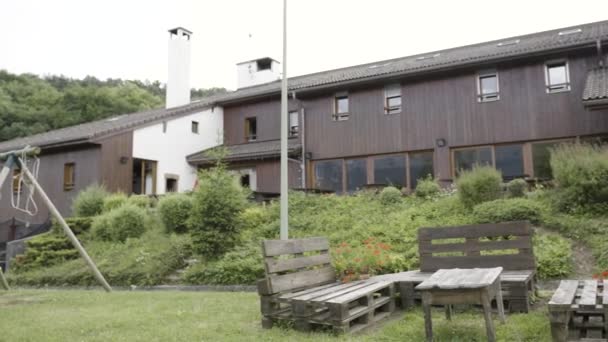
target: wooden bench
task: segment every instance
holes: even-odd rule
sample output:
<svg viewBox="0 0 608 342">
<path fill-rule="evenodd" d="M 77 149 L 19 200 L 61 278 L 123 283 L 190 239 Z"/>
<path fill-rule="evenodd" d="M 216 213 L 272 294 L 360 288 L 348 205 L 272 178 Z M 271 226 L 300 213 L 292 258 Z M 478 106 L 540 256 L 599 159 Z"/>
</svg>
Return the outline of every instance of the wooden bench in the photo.
<svg viewBox="0 0 608 342">
<path fill-rule="evenodd" d="M 503 223 L 434 228 L 420 228 L 418 232 L 420 263 L 420 270 L 381 276 L 375 279 L 393 281 L 397 284 L 401 297 L 403 307 L 413 306 L 415 299 L 421 300 L 420 294 L 414 290 L 415 286 L 427 279 L 436 271 L 440 269 L 459 268 L 484 268 L 501 267 L 505 270 L 501 274 L 502 295 L 507 307 L 510 312 L 528 312 L 530 308 L 530 295 L 533 291 L 536 267 L 532 243 L 533 232 L 528 221 L 520 221 Z M 505 251 L 514 253 L 504 255 Z"/>
<path fill-rule="evenodd" d="M 271 328 L 276 321 L 292 321 L 296 330 L 307 331 L 316 326 L 328 326 L 337 332 L 353 332 L 369 326 L 392 313 L 395 308 L 395 294 L 393 282 L 387 281 L 371 280 L 342 283 L 336 281 L 336 273 L 330 262 L 329 245 L 327 238 L 317 238 L 285 240 L 267 240 L 262 243 L 265 271 L 265 278 L 257 282 L 261 301 L 262 327 Z"/>
<path fill-rule="evenodd" d="M 608 341 L 608 290 L 605 282 L 593 280 L 563 280 L 559 285 L 548 305 L 551 325 L 551 330 L 553 341 L 559 342 L 566 341 Z"/>
</svg>

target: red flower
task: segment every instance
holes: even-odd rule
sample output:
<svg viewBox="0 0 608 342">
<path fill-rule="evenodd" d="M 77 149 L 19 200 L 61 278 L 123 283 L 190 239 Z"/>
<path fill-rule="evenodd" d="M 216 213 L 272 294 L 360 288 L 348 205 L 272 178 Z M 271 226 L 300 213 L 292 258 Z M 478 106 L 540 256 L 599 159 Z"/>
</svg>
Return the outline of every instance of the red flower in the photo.
<svg viewBox="0 0 608 342">
<path fill-rule="evenodd" d="M 380 255 L 380 250 L 376 249 L 377 250 L 374 250 L 373 254 L 377 256 Z"/>
<path fill-rule="evenodd" d="M 592 278 L 595 279 L 599 279 L 599 274 L 593 274 Z"/>
<path fill-rule="evenodd" d="M 608 278 L 608 270 L 605 271 L 601 273 L 601 274 L 603 278 Z"/>
</svg>

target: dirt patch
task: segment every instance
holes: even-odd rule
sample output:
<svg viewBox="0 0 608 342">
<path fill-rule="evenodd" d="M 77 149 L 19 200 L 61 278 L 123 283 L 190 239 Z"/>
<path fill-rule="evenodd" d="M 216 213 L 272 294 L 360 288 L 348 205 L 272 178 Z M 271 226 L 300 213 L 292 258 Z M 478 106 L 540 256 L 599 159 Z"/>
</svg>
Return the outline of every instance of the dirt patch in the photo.
<svg viewBox="0 0 608 342">
<path fill-rule="evenodd" d="M 0 307 L 17 305 L 28 304 L 40 303 L 42 301 L 38 298 L 28 297 L 23 298 L 7 297 L 0 297 Z"/>
</svg>

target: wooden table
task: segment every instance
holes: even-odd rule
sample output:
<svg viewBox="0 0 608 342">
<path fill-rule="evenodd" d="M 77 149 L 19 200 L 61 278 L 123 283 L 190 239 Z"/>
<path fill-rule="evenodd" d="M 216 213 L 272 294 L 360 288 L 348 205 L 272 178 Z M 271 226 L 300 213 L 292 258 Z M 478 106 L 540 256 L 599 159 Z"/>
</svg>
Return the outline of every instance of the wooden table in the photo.
<svg viewBox="0 0 608 342">
<path fill-rule="evenodd" d="M 590 280 L 562 280 L 558 288 L 553 295 L 548 305 L 551 325 L 551 330 L 553 341 L 559 342 L 566 341 L 608 341 L 608 290 L 606 286 L 606 280 L 602 281 Z"/>
<path fill-rule="evenodd" d="M 445 305 L 447 319 L 451 320 L 453 304 L 482 304 L 488 341 L 494 342 L 496 338 L 491 313 L 491 301 L 495 298 L 497 303 L 498 311 L 501 322 L 505 322 L 504 310 L 500 282 L 500 275 L 502 271 L 502 267 L 494 268 L 456 269 L 440 269 L 415 288 L 422 293 L 422 301 L 425 318 L 425 329 L 427 341 L 433 341 L 431 310 L 431 305 Z"/>
</svg>

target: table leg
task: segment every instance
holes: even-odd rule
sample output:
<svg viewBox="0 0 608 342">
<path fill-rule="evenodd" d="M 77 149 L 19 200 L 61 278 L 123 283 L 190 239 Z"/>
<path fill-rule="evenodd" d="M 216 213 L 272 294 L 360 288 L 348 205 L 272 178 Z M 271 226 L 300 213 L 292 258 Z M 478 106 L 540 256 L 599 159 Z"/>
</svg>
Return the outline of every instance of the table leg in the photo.
<svg viewBox="0 0 608 342">
<path fill-rule="evenodd" d="M 422 303 L 424 314 L 425 322 L 425 326 L 426 342 L 433 342 L 432 322 L 431 311 L 432 297 L 431 293 L 427 292 L 422 292 Z"/>
<path fill-rule="evenodd" d="M 452 305 L 446 305 L 445 308 L 446 319 L 451 322 L 453 313 L 453 309 Z"/>
<path fill-rule="evenodd" d="M 501 323 L 504 324 L 506 320 L 505 318 L 504 307 L 501 286 L 500 282 L 499 280 L 497 284 L 496 295 L 496 299 L 498 312 Z"/>
<path fill-rule="evenodd" d="M 496 340 L 494 328 L 492 320 L 492 314 L 491 310 L 492 310 L 490 302 L 490 298 L 487 287 L 481 291 L 481 300 L 483 308 L 485 321 L 486 325 L 486 329 L 488 340 L 490 342 L 495 342 Z"/>
</svg>

